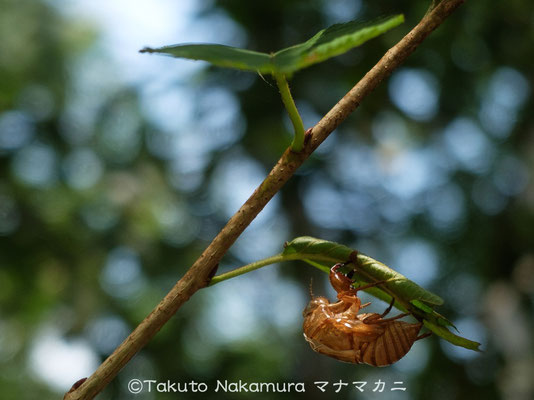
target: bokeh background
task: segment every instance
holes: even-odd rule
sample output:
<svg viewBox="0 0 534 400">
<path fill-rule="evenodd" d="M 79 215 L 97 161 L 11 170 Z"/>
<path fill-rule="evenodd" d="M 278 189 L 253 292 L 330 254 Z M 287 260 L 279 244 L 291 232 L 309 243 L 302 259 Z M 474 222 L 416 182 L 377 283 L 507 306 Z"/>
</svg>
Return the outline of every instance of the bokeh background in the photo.
<svg viewBox="0 0 534 400">
<path fill-rule="evenodd" d="M 207 64 L 139 54 L 139 48 L 185 42 L 214 42 L 270 52 L 303 41 L 331 23 L 403 12 L 407 23 L 352 52 L 297 73 L 290 83 L 306 126 L 312 126 L 424 13 L 429 1 L 291 0 L 261 2 L 237 0 L 179 1 L 0 0 L 0 346 L 0 391 L 2 399 L 58 399 L 78 379 L 89 375 L 148 313 L 182 275 L 276 161 L 291 140 L 291 127 L 273 82 L 253 74 L 211 67 Z M 417 343 L 406 357 L 389 368 L 348 365 L 313 352 L 301 336 L 302 311 L 309 299 L 308 288 L 312 276 L 314 293 L 334 296 L 323 274 L 301 263 L 272 266 L 198 292 L 98 397 L 102 399 L 176 399 L 176 394 L 153 393 L 129 394 L 126 383 L 132 378 L 208 383 L 207 394 L 182 393 L 178 398 L 275 398 L 271 395 L 213 393 L 216 380 L 263 382 L 306 382 L 306 398 L 375 399 L 534 399 L 534 183 L 534 122 L 532 114 L 534 15 L 529 1 L 494 2 L 469 0 L 340 126 L 245 232 L 221 263 L 220 272 L 278 253 L 286 240 L 306 234 L 347 244 L 387 264 L 446 299 L 439 311 L 454 321 L 461 335 L 482 343 L 483 354 L 457 348 L 434 336 Z M 350 385 L 334 395 L 332 382 L 368 381 L 363 394 Z M 325 395 L 315 388 L 313 381 L 330 381 Z M 382 393 L 371 391 L 379 379 L 387 385 Z M 372 310 L 381 311 L 386 305 L 375 300 Z M 401 380 L 406 391 L 390 391 Z"/>
</svg>

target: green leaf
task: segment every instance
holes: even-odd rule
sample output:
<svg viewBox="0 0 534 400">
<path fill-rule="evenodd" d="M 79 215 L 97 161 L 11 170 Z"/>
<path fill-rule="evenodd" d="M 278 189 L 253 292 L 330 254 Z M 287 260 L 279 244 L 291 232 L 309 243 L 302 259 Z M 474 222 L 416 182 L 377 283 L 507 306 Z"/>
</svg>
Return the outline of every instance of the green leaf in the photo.
<svg viewBox="0 0 534 400">
<path fill-rule="evenodd" d="M 417 300 L 413 300 L 409 302 L 416 307 L 420 312 L 424 313 L 423 318 L 430 319 L 440 326 L 445 327 L 450 326 L 458 331 L 455 325 L 445 317 L 438 313 L 430 307 L 423 303 Z M 422 315 L 419 312 L 418 315 Z"/>
<path fill-rule="evenodd" d="M 424 326 L 437 335 L 448 341 L 453 344 L 459 346 L 472 350 L 476 351 L 480 351 L 480 343 L 469 340 L 460 336 L 454 334 L 444 327 L 434 323 L 424 318 L 423 322 Z"/>
<path fill-rule="evenodd" d="M 207 61 L 217 66 L 233 68 L 263 73 L 273 73 L 271 61 L 271 56 L 267 54 L 234 47 L 216 44 L 183 44 L 179 45 L 169 46 L 153 49 L 148 47 L 141 50 L 140 53 L 161 53 L 175 57 Z"/>
<path fill-rule="evenodd" d="M 344 262 L 349 260 L 350 255 L 354 250 L 337 243 L 315 238 L 308 236 L 303 236 L 294 239 L 290 242 L 285 242 L 283 254 L 287 255 L 294 254 L 308 254 L 319 257 L 318 258 L 314 257 L 314 260 L 320 259 L 327 262 L 333 263 Z"/>
<path fill-rule="evenodd" d="M 364 282 L 368 282 L 385 280 L 389 282 L 384 285 L 398 300 L 405 301 L 402 305 L 406 308 L 410 307 L 410 303 L 413 299 L 431 305 L 439 305 L 443 304 L 443 300 L 438 296 L 426 290 L 399 273 L 376 260 L 359 252 L 357 256 L 356 276 L 357 280 Z M 335 263 L 349 261 L 354 250 L 350 248 L 340 244 L 310 237 L 299 237 L 286 244 L 283 254 L 287 255 L 298 253 L 304 258 L 312 259 L 316 262 L 323 262 L 322 264 L 330 267 Z"/>
<path fill-rule="evenodd" d="M 411 300 L 410 303 L 422 311 L 426 313 L 432 313 L 433 311 L 433 309 L 425 304 L 418 300 Z"/>
<path fill-rule="evenodd" d="M 352 21 L 340 24 L 336 24 L 319 32 L 306 42 L 281 50 L 274 54 L 273 61 L 276 71 L 288 74 L 344 53 L 360 45 L 373 38 L 382 34 L 404 22 L 404 15 L 397 15 L 371 22 L 363 23 L 360 21 Z"/>
<path fill-rule="evenodd" d="M 216 44 L 182 44 L 157 48 L 143 48 L 140 53 L 161 53 L 175 57 L 207 61 L 217 66 L 233 68 L 265 74 L 272 74 L 279 73 L 289 75 L 298 70 L 327 59 L 344 53 L 389 30 L 403 22 L 404 18 L 401 14 L 369 23 L 363 23 L 355 21 L 334 25 L 319 32 L 306 42 L 281 50 L 273 54 L 258 52 Z"/>
</svg>

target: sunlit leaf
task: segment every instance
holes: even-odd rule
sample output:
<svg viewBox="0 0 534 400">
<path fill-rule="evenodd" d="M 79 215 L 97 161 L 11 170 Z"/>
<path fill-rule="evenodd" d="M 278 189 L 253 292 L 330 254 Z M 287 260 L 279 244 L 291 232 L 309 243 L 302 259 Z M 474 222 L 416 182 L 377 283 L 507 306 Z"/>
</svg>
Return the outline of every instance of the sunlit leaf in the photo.
<svg viewBox="0 0 534 400">
<path fill-rule="evenodd" d="M 169 55 L 175 57 L 207 61 L 217 66 L 233 68 L 263 73 L 273 73 L 273 68 L 271 61 L 271 56 L 267 54 L 234 47 L 216 44 L 181 44 L 153 49 L 148 47 L 141 50 L 140 53 L 160 53 Z"/>
<path fill-rule="evenodd" d="M 319 32 L 306 42 L 269 54 L 216 44 L 181 44 L 156 48 L 145 48 L 140 51 L 144 53 L 161 53 L 175 57 L 207 61 L 217 66 L 233 68 L 265 74 L 272 74 L 279 73 L 289 75 L 298 70 L 327 59 L 344 53 L 389 30 L 403 22 L 405 18 L 401 15 L 397 15 L 369 23 L 363 23 L 359 21 L 353 21 L 334 25 Z"/>
<path fill-rule="evenodd" d="M 427 312 L 425 313 L 430 313 L 434 310 L 432 308 L 426 305 L 420 301 L 418 300 L 411 300 L 410 303 L 422 311 Z"/>
<path fill-rule="evenodd" d="M 404 20 L 403 15 L 397 15 L 369 23 L 363 23 L 360 21 L 352 21 L 345 23 L 333 25 L 319 32 L 306 42 L 281 50 L 274 54 L 273 61 L 276 71 L 288 74 L 304 68 L 313 64 L 321 62 L 344 53 L 362 44 L 371 39 L 376 37 L 401 24 Z"/>
<path fill-rule="evenodd" d="M 480 351 L 480 343 L 472 341 L 457 335 L 451 332 L 446 328 L 430 321 L 424 318 L 423 322 L 424 326 L 437 335 L 448 341 L 453 344 L 459 346 L 472 350 L 476 351 Z"/>
<path fill-rule="evenodd" d="M 385 265 L 374 259 L 359 252 L 357 256 L 356 276 L 358 280 L 367 282 L 387 280 L 388 282 L 385 286 L 394 294 L 408 303 L 413 300 L 418 300 L 427 304 L 434 305 L 439 305 L 443 304 L 443 300 L 438 296 L 426 290 L 404 276 Z M 310 237 L 299 237 L 286 244 L 283 254 L 301 253 L 305 259 L 307 254 L 311 256 L 309 258 L 326 266 L 330 267 L 335 263 L 349 261 L 354 250 L 350 248 L 340 244 Z"/>
</svg>

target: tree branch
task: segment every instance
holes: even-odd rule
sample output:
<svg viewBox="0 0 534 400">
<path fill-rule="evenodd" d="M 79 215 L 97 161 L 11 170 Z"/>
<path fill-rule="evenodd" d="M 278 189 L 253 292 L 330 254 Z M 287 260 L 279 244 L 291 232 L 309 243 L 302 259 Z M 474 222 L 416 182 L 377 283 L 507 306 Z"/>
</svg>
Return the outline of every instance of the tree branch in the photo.
<svg viewBox="0 0 534 400">
<path fill-rule="evenodd" d="M 209 284 L 211 278 L 215 273 L 219 262 L 238 237 L 309 156 L 361 102 L 384 79 L 396 68 L 403 63 L 425 38 L 443 22 L 464 0 L 442 0 L 398 43 L 388 51 L 376 65 L 311 129 L 307 130 L 303 150 L 297 154 L 288 148 L 266 178 L 220 232 L 186 273 L 155 308 L 98 368 L 86 381 L 66 394 L 64 400 L 93 399 L 118 373 L 138 351 L 146 345 L 151 339 L 176 312 L 195 292 Z"/>
</svg>

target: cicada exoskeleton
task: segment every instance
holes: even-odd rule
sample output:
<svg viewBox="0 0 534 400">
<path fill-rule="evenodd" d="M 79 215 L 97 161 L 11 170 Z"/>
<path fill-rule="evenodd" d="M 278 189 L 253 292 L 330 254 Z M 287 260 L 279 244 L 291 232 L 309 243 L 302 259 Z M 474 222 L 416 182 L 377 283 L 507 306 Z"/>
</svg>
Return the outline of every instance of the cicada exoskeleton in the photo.
<svg viewBox="0 0 534 400">
<path fill-rule="evenodd" d="M 423 323 L 410 323 L 397 320 L 409 314 L 402 314 L 389 318 L 384 318 L 392 308 L 393 302 L 382 314 L 372 313 L 358 313 L 362 308 L 366 307 L 369 303 L 362 305 L 360 299 L 357 295 L 357 291 L 379 285 L 385 282 L 374 282 L 356 289 L 352 285 L 352 280 L 338 270 L 345 264 L 336 264 L 330 270 L 330 281 L 337 293 L 338 302 L 330 303 L 326 297 L 314 297 L 309 303 L 303 313 L 304 318 L 303 329 L 305 338 L 310 344 L 313 350 L 339 360 L 358 364 L 363 363 L 375 366 L 387 366 L 401 359 L 410 349 L 415 341 L 428 335 L 418 336 Z"/>
</svg>

